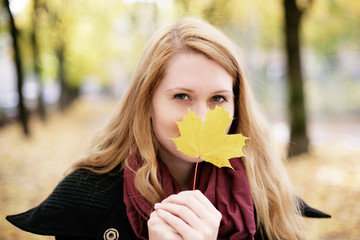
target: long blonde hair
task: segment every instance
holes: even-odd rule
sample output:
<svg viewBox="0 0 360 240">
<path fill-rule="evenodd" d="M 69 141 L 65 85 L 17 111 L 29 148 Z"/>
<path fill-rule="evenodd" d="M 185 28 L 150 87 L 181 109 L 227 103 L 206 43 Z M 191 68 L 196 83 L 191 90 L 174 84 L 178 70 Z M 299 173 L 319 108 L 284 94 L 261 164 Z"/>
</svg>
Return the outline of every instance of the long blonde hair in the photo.
<svg viewBox="0 0 360 240">
<path fill-rule="evenodd" d="M 243 160 L 250 183 L 253 199 L 257 214 L 257 225 L 263 227 L 270 239 L 304 239 L 300 221 L 299 207 L 282 161 L 274 151 L 269 139 L 268 129 L 265 119 L 256 103 L 249 85 L 241 70 L 236 46 L 220 31 L 203 21 L 191 18 L 185 18 L 177 23 L 155 33 L 150 40 L 138 64 L 127 92 L 123 98 L 118 112 L 107 126 L 95 139 L 87 155 L 76 164 L 74 168 L 84 168 L 99 173 L 107 173 L 117 169 L 122 170 L 133 152 L 138 151 L 143 163 L 136 173 L 135 185 L 138 190 L 149 202 L 153 204 L 162 200 L 164 192 L 157 176 L 157 164 L 156 155 L 158 147 L 158 143 L 152 129 L 149 113 L 149 105 L 154 91 L 161 80 L 169 59 L 177 53 L 189 51 L 203 54 L 219 63 L 234 79 L 235 109 L 234 120 L 230 129 L 231 133 L 241 133 L 250 138 L 244 150 L 246 155 Z"/>
</svg>

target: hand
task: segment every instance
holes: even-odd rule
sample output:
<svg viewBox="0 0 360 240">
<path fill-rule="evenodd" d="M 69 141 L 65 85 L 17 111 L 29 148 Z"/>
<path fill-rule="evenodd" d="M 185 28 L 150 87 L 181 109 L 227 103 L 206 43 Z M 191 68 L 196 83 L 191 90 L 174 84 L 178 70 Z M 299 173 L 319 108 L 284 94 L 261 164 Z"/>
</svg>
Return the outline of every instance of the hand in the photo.
<svg viewBox="0 0 360 240">
<path fill-rule="evenodd" d="M 183 238 L 177 233 L 175 229 L 174 229 L 168 224 L 159 216 L 157 211 L 153 211 L 151 214 L 149 219 L 147 223 L 148 227 L 149 236 L 149 240 L 163 240 L 167 239 L 172 240 L 182 240 Z"/>
<path fill-rule="evenodd" d="M 155 204 L 154 208 L 158 218 L 159 217 L 174 231 L 185 240 L 196 239 L 204 239 L 209 240 L 218 238 L 217 236 L 222 215 L 200 191 L 197 190 L 193 191 L 185 191 L 172 195 L 165 199 L 159 204 Z"/>
</svg>

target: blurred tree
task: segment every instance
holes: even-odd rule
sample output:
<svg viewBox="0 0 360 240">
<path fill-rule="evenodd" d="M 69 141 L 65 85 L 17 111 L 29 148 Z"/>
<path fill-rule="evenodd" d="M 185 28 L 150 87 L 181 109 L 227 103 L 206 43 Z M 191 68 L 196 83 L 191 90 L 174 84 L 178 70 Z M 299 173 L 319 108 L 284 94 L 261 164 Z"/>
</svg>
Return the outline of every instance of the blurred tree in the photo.
<svg viewBox="0 0 360 240">
<path fill-rule="evenodd" d="M 176 0 L 175 2 L 176 6 L 175 9 L 179 11 L 177 13 L 179 16 L 180 17 L 190 13 L 190 0 Z"/>
<path fill-rule="evenodd" d="M 51 7 L 50 13 L 52 22 L 50 23 L 56 30 L 56 40 L 54 45 L 56 54 L 58 61 L 58 72 L 57 77 L 60 84 L 61 91 L 60 94 L 60 109 L 63 111 L 78 97 L 79 93 L 79 85 L 75 84 L 71 84 L 70 80 L 67 79 L 68 75 L 66 54 L 67 48 L 71 40 L 69 29 L 73 23 L 74 25 L 73 17 L 69 13 L 68 7 L 71 3 L 68 1 L 51 1 L 55 5 Z"/>
<path fill-rule="evenodd" d="M 359 21 L 360 11 L 358 0 L 317 0 L 309 10 L 309 0 L 290 1 L 286 0 L 268 0 L 266 4 L 259 0 L 175 0 L 170 4 L 160 4 L 154 1 L 82 0 L 73 1 L 65 0 L 33 0 L 34 6 L 29 5 L 16 16 L 16 25 L 22 34 L 18 38 L 18 45 L 20 45 L 24 75 L 36 72 L 41 83 L 45 84 L 58 81 L 50 87 L 62 86 L 61 106 L 65 108 L 78 93 L 84 83 L 96 85 L 97 89 L 111 91 L 116 88 L 125 88 L 125 84 L 118 84 L 128 79 L 143 49 L 146 40 L 154 29 L 154 25 L 160 26 L 183 16 L 195 16 L 205 19 L 224 30 L 240 48 L 244 71 L 250 73 L 251 80 L 255 93 L 277 120 L 282 120 L 287 109 L 283 94 L 273 94 L 283 88 L 284 70 L 285 66 L 283 41 L 285 38 L 282 29 L 285 4 L 289 4 L 286 16 L 288 36 L 288 53 L 300 54 L 299 49 L 295 47 L 299 37 L 299 25 L 303 26 L 301 32 L 308 53 L 320 55 L 327 61 L 331 55 L 337 57 L 340 50 L 347 49 L 352 45 L 356 49 L 360 35 Z M 305 147 L 307 143 L 305 106 L 301 107 L 303 103 L 304 93 L 295 89 L 302 89 L 301 72 L 297 73 L 292 66 L 289 72 L 289 88 L 293 94 L 288 99 L 294 101 L 294 105 L 289 104 L 289 113 L 292 117 L 292 138 L 291 142 L 296 143 L 291 150 L 295 155 L 294 147 L 301 145 L 295 137 L 300 132 L 305 132 Z M 301 61 L 296 56 L 288 58 L 288 67 L 295 65 Z M 294 88 L 290 88 L 290 84 L 294 84 Z M 291 1 L 293 9 L 289 8 Z M 275 72 L 276 76 L 269 76 Z M 311 90 L 317 94 L 318 90 Z"/>
<path fill-rule="evenodd" d="M 57 78 L 61 87 L 60 105 L 61 109 L 65 109 L 79 94 L 81 86 L 87 79 L 90 79 L 103 87 L 109 83 L 111 67 L 114 61 L 118 61 L 121 57 L 119 53 L 123 49 L 129 50 L 129 45 L 122 45 L 123 41 L 129 40 L 129 36 L 121 36 L 121 39 L 114 34 L 121 33 L 123 27 L 127 22 L 122 23 L 121 14 L 123 3 L 116 0 L 110 0 L 105 2 L 101 0 L 97 0 L 87 1 L 83 0 L 75 1 L 52 0 L 46 2 L 49 10 L 49 15 L 50 27 L 52 30 L 52 47 L 57 60 Z M 127 63 L 133 57 L 125 56 Z M 134 32 L 129 32 L 130 36 Z"/>
<path fill-rule="evenodd" d="M 224 26 L 228 19 L 229 13 L 229 9 L 227 8 L 227 4 L 228 4 L 232 1 L 222 0 L 213 0 L 212 2 L 211 0 L 207 6 L 206 5 L 202 13 L 205 18 L 206 19 L 213 24 L 219 26 Z"/>
<path fill-rule="evenodd" d="M 26 108 L 24 103 L 24 99 L 22 91 L 23 83 L 23 75 L 22 62 L 20 50 L 18 43 L 18 30 L 15 24 L 15 21 L 12 12 L 11 12 L 9 0 L 5 0 L 5 8 L 7 9 L 10 22 L 10 30 L 12 38 L 12 43 L 13 45 L 15 62 L 17 75 L 17 86 L 19 98 L 19 102 L 18 106 L 19 110 L 20 121 L 23 127 L 23 131 L 26 136 L 30 136 L 30 133 L 28 125 L 28 116 Z"/>
<path fill-rule="evenodd" d="M 34 0 L 33 3 L 33 13 L 32 18 L 33 24 L 31 34 L 31 38 L 33 57 L 33 62 L 34 72 L 36 76 L 39 88 L 38 97 L 38 107 L 37 105 L 38 112 L 42 120 L 45 121 L 46 119 L 46 113 L 43 98 L 43 93 L 42 95 L 43 89 L 43 83 L 40 65 L 40 53 L 38 41 L 39 29 L 39 23 L 40 19 L 39 16 L 39 12 L 41 7 L 39 3 L 39 0 Z"/>
<path fill-rule="evenodd" d="M 300 43 L 300 25 L 302 16 L 305 10 L 310 7 L 312 0 L 308 0 L 307 5 L 301 7 L 298 5 L 296 0 L 284 0 L 285 20 L 285 38 L 287 61 L 288 92 L 288 106 L 290 125 L 290 141 L 288 153 L 289 156 L 297 155 L 308 151 L 309 141 L 307 134 L 307 122 L 305 105 L 304 101 L 303 78 L 301 68 Z"/>
<path fill-rule="evenodd" d="M 180 7 L 179 16 L 199 16 L 204 19 L 216 26 L 223 27 L 227 24 L 229 24 L 229 15 L 231 10 L 232 9 L 228 7 L 231 6 L 235 3 L 231 0 L 215 0 L 201 1 L 197 0 L 193 1 L 185 0 L 177 0 L 175 3 Z"/>
<path fill-rule="evenodd" d="M 65 55 L 65 50 L 66 46 L 63 42 L 59 42 L 58 48 L 56 50 L 58 61 L 58 79 L 60 83 L 61 88 L 60 101 L 60 109 L 63 111 L 78 97 L 79 93 L 79 88 L 74 86 L 70 85 L 66 78 Z"/>
<path fill-rule="evenodd" d="M 330 55 L 335 54 L 339 51 L 349 49 L 357 51 L 359 49 L 360 27 L 360 5 L 358 0 L 316 0 L 311 8 L 304 17 L 303 27 L 304 39 L 304 43 L 312 48 L 317 54 L 328 57 Z"/>
</svg>

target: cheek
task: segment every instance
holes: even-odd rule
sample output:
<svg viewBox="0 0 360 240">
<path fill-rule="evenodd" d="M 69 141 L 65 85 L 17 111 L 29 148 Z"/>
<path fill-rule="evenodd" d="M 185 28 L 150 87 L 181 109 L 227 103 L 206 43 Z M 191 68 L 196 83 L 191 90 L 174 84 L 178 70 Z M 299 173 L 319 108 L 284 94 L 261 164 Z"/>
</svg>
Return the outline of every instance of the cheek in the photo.
<svg viewBox="0 0 360 240">
<path fill-rule="evenodd" d="M 230 118 L 234 118 L 234 109 L 235 111 L 234 107 L 234 103 L 232 102 L 228 102 L 230 103 L 226 104 L 224 108 L 229 112 L 229 116 Z"/>
<path fill-rule="evenodd" d="M 176 138 L 180 136 L 178 128 L 176 121 L 180 121 L 181 119 L 179 120 L 175 119 L 170 115 L 172 114 L 160 115 L 160 116 L 153 113 L 152 118 L 152 125 L 156 138 L 163 144 L 167 141 L 171 141 L 170 138 Z"/>
<path fill-rule="evenodd" d="M 187 109 L 178 108 L 177 106 L 169 104 L 164 104 L 160 105 L 160 104 L 156 106 L 158 107 L 152 108 L 151 115 L 153 128 L 156 134 L 156 136 L 159 140 L 160 136 L 164 141 L 165 137 L 170 138 L 175 138 L 180 136 L 179 130 L 176 122 L 178 122 L 182 120 L 185 113 L 186 113 Z"/>
<path fill-rule="evenodd" d="M 171 138 L 175 138 L 179 136 L 180 135 L 179 132 L 178 127 L 175 121 L 168 120 L 163 122 L 159 125 L 158 124 L 158 129 L 160 133 L 163 137 L 168 139 Z"/>
<path fill-rule="evenodd" d="M 234 104 L 232 104 L 234 103 L 230 104 L 227 106 L 225 106 L 225 111 L 226 109 L 229 113 L 229 117 L 233 119 L 234 119 Z M 228 133 L 232 124 L 232 121 L 227 128 L 226 131 L 226 133 Z"/>
<path fill-rule="evenodd" d="M 180 135 L 179 131 L 178 126 L 175 121 L 173 122 L 169 125 L 169 129 L 170 127 L 172 134 L 173 132 L 173 136 L 171 137 L 179 137 Z"/>
</svg>

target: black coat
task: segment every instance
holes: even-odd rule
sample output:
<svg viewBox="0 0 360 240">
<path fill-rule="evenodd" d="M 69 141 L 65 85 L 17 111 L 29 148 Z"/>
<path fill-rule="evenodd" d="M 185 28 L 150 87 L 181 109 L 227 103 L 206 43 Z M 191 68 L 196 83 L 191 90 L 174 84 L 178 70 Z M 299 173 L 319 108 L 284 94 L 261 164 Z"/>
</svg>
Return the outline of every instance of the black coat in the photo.
<svg viewBox="0 0 360 240">
<path fill-rule="evenodd" d="M 137 239 L 128 220 L 125 207 L 123 200 L 123 181 L 121 176 L 106 174 L 100 175 L 84 170 L 78 170 L 69 175 L 58 185 L 50 196 L 37 207 L 23 213 L 5 217 L 8 221 L 23 230 L 37 234 L 55 236 L 57 240 L 69 240 L 73 239 L 80 240 L 92 240 Z M 304 216 L 313 217 L 330 217 L 321 212 L 311 208 L 302 201 L 302 208 Z M 268 237 L 262 236 L 258 230 L 255 236 L 255 240 L 266 239 Z"/>
</svg>

